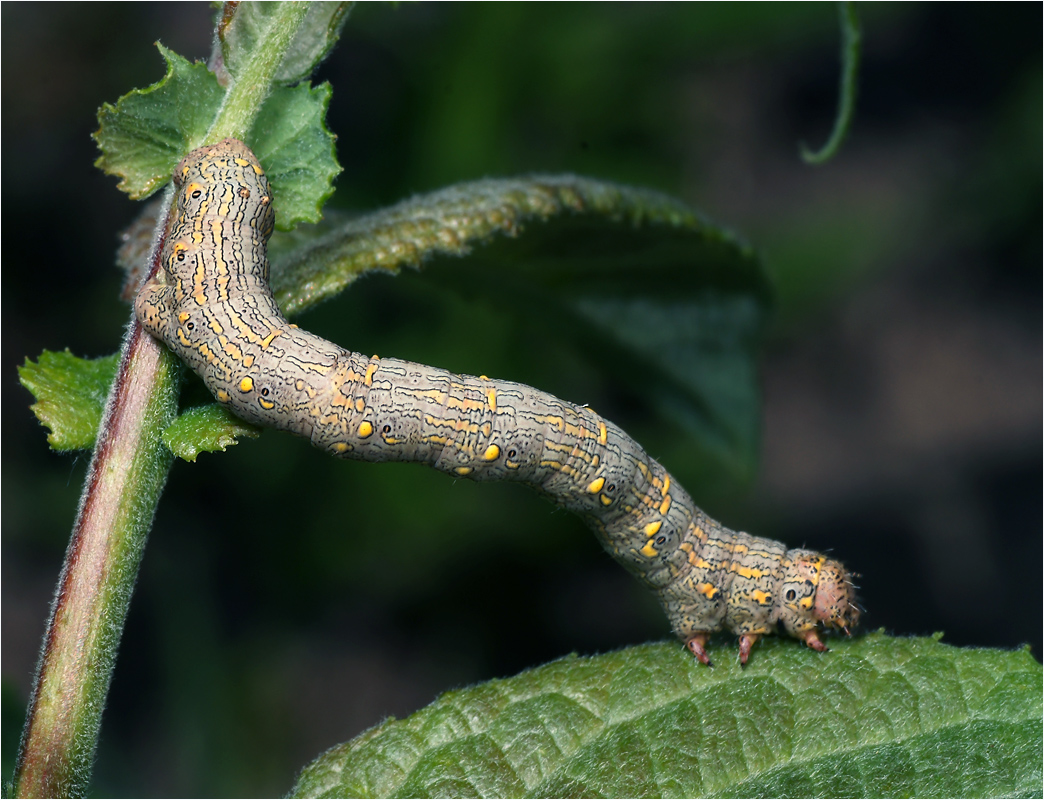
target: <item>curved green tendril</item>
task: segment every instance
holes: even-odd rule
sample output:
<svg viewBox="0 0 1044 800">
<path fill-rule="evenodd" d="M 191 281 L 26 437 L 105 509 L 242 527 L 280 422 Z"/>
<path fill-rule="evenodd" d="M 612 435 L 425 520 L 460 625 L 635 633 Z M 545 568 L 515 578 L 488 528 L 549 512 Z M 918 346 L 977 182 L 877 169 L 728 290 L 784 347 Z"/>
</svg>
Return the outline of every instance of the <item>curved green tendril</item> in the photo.
<svg viewBox="0 0 1044 800">
<path fill-rule="evenodd" d="M 848 134 L 854 113 L 857 91 L 857 86 L 862 40 L 862 34 L 854 2 L 845 2 L 840 5 L 840 12 L 842 35 L 842 68 L 839 105 L 833 129 L 828 140 L 819 151 L 811 151 L 805 145 L 801 146 L 801 157 L 807 164 L 822 164 L 834 157 Z"/>
</svg>

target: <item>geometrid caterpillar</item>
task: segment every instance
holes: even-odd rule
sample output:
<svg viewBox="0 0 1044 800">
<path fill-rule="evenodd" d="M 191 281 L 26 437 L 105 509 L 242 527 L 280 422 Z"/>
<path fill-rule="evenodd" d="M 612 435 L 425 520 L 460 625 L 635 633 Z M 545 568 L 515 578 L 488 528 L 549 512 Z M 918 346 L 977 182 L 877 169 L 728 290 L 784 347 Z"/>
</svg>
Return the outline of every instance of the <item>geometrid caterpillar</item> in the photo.
<svg viewBox="0 0 1044 800">
<path fill-rule="evenodd" d="M 705 647 L 710 633 L 726 628 L 740 637 L 740 662 L 745 663 L 756 639 L 781 628 L 819 652 L 827 649 L 816 632 L 819 626 L 850 631 L 860 619 L 850 575 L 841 564 L 818 553 L 728 530 L 699 510 L 682 487 L 628 435 L 596 413 L 521 384 L 455 374 L 419 364 L 355 354 L 287 322 L 272 299 L 266 246 L 275 221 L 269 184 L 253 152 L 234 138 L 190 152 L 175 169 L 176 215 L 162 251 L 162 268 L 142 287 L 134 306 L 139 321 L 197 372 L 218 401 L 245 420 L 299 434 L 333 455 L 362 460 L 420 462 L 455 476 L 479 480 L 510 480 L 528 484 L 585 520 L 609 552 L 657 595 L 676 633 L 702 663 L 710 663 Z"/>
</svg>

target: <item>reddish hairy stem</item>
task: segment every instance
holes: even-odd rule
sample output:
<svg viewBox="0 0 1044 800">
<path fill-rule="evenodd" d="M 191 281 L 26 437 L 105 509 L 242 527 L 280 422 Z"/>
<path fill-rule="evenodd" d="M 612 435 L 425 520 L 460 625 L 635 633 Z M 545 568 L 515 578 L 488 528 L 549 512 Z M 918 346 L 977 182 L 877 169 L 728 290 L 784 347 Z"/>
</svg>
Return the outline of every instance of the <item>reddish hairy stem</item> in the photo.
<svg viewBox="0 0 1044 800">
<path fill-rule="evenodd" d="M 14 777 L 12 792 L 19 797 L 60 797 L 86 793 L 105 700 L 119 642 L 149 527 L 172 459 L 160 436 L 175 414 L 179 372 L 175 358 L 133 321 L 125 339 L 121 361 L 105 410 L 52 607 Z M 162 235 L 152 250 L 150 275 L 157 268 Z"/>
</svg>

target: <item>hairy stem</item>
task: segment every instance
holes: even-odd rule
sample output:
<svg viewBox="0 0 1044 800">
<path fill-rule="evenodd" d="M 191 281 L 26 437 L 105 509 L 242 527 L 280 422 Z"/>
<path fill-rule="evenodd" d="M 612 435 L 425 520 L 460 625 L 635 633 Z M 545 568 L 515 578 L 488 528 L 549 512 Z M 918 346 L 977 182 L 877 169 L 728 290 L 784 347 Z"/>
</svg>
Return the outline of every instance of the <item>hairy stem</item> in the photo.
<svg viewBox="0 0 1044 800">
<path fill-rule="evenodd" d="M 87 790 L 105 702 L 120 639 L 148 533 L 173 458 L 160 437 L 176 415 L 181 370 L 175 357 L 132 320 L 124 342 L 119 370 L 109 395 L 52 607 L 10 793 L 19 797 L 81 797 Z M 286 2 L 230 89 L 203 144 L 247 132 L 269 91 L 274 76 L 310 4 Z M 160 236 L 150 256 L 149 277 L 160 267 Z M 170 211 L 170 194 L 159 217 L 165 221 Z"/>
<path fill-rule="evenodd" d="M 14 778 L 13 793 L 20 797 L 58 797 L 82 795 L 86 792 L 103 709 L 122 629 L 151 521 L 172 459 L 160 436 L 175 416 L 180 372 L 176 359 L 135 324 L 125 338 L 120 367 L 110 392 L 52 608 Z M 158 261 L 159 243 L 151 258 Z"/>
<path fill-rule="evenodd" d="M 307 13 L 310 4 L 306 2 L 285 2 L 280 4 L 269 25 L 253 53 L 236 76 L 206 137 L 206 141 L 200 144 L 213 143 L 230 136 L 242 139 L 248 132 L 262 104 L 270 92 L 272 78 L 282 62 L 284 56 Z"/>
</svg>

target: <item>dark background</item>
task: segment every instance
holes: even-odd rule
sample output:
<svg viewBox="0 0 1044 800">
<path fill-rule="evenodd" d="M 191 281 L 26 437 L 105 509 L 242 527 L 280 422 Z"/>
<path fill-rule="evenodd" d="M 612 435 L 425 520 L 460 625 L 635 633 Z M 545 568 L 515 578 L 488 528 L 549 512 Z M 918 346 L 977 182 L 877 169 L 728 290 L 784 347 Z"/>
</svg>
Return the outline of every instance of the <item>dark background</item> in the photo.
<svg viewBox="0 0 1044 800">
<path fill-rule="evenodd" d="M 855 130 L 836 161 L 815 169 L 800 163 L 797 143 L 825 140 L 836 103 L 839 31 L 832 5 L 381 5 L 353 11 L 341 43 L 316 77 L 335 86 L 329 117 L 343 167 L 334 204 L 363 211 L 451 183 L 485 176 L 567 171 L 658 188 L 683 198 L 748 238 L 764 256 L 778 299 L 762 367 L 765 398 L 762 462 L 754 482 L 696 480 L 682 436 L 627 397 L 629 375 L 616 388 L 576 370 L 553 349 L 531 346 L 524 327 L 466 340 L 452 322 L 462 314 L 491 315 L 490 304 L 466 302 L 440 285 L 436 271 L 367 279 L 300 322 L 347 347 L 523 381 L 600 409 L 664 462 L 706 510 L 736 529 L 832 551 L 861 573 L 867 626 L 906 635 L 943 631 L 957 645 L 1041 649 L 1041 299 L 1041 5 L 874 5 L 865 9 L 865 57 Z M 508 674 L 573 651 L 589 654 L 669 635 L 659 609 L 576 521 L 520 487 L 470 484 L 411 466 L 336 462 L 287 435 L 271 433 L 193 464 L 175 463 L 144 558 L 104 721 L 93 790 L 96 795 L 281 795 L 308 759 L 391 715 L 407 715 L 448 688 Z M 8 778 L 38 650 L 88 457 L 50 454 L 14 368 L 47 347 L 93 357 L 116 351 L 128 316 L 113 261 L 118 234 L 138 211 L 92 164 L 96 108 L 163 75 L 155 39 L 188 57 L 210 53 L 210 12 L 205 4 L 6 4 L 2 6 L 3 126 L 3 757 Z"/>
</svg>

